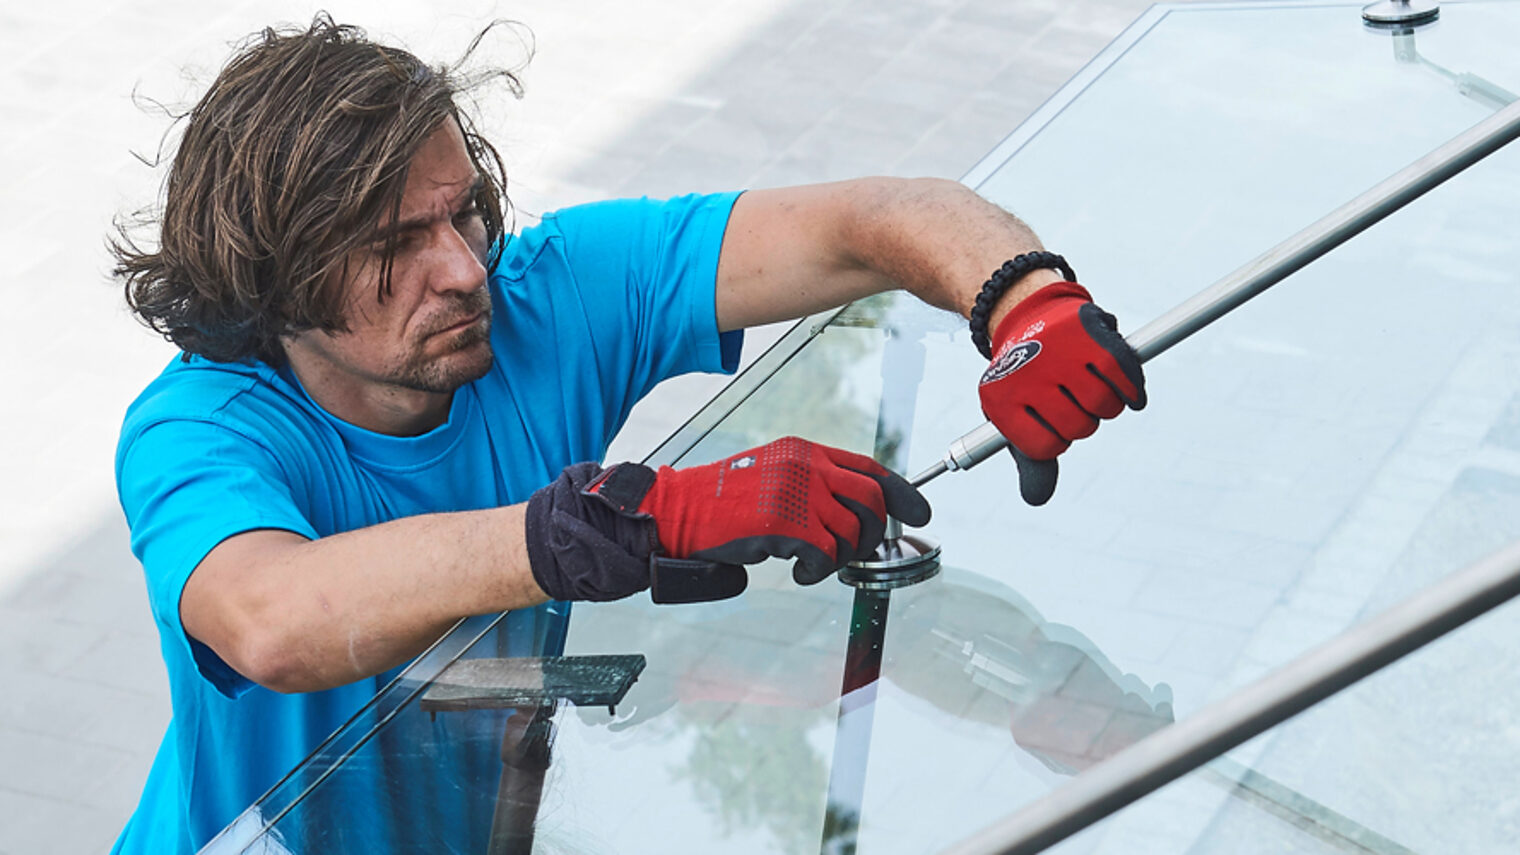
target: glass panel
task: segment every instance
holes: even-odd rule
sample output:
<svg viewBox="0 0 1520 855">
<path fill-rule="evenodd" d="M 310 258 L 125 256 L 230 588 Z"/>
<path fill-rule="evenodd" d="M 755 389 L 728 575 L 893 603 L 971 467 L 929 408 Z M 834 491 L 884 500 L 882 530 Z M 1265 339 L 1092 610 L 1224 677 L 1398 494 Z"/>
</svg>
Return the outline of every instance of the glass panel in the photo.
<svg viewBox="0 0 1520 855">
<path fill-rule="evenodd" d="M 648 664 L 617 709 L 560 706 L 541 794 L 530 774 L 503 779 L 501 757 L 529 743 L 508 733 L 505 710 L 424 712 L 416 697 L 436 668 L 362 720 L 262 804 L 247 828 L 292 851 L 483 851 L 498 809 L 537 815 L 537 851 L 928 852 L 960 839 L 1122 748 L 1520 533 L 1520 309 L 1514 200 L 1520 197 L 1520 148 L 1499 153 L 1149 365 L 1151 409 L 1116 421 L 1065 456 L 1055 500 L 1039 510 L 1021 505 L 1006 458 L 927 486 L 946 566 L 933 580 L 871 597 L 833 581 L 798 588 L 780 562 L 752 568 L 750 590 L 735 601 L 659 608 L 642 599 L 577 607 L 566 654 L 644 654 Z M 1519 5 L 1444 3 L 1441 22 L 1407 40 L 1362 29 L 1356 5 L 1160 7 L 977 170 L 979 191 L 1030 220 L 1131 330 L 1488 114 L 1504 90 L 1520 92 Z M 1285 807 L 1334 817 L 1429 852 L 1447 814 L 1512 830 L 1520 807 L 1473 791 L 1505 789 L 1498 776 L 1514 727 L 1479 714 L 1493 675 L 1514 671 L 1514 643 L 1460 652 L 1447 671 L 1474 673 L 1458 687 L 1431 670 L 1421 698 L 1387 695 L 1370 730 L 1314 711 L 1223 762 L 1071 841 L 1068 851 L 1224 851 L 1260 826 L 1261 851 L 1321 851 L 1276 828 Z M 886 294 L 800 329 L 663 448 L 654 462 L 697 464 L 790 433 L 864 452 L 913 474 L 940 458 L 951 440 L 981 422 L 974 383 L 983 367 L 959 318 Z M 841 699 L 851 641 L 880 636 L 881 678 Z M 454 639 L 453 650 L 554 653 L 553 643 L 501 648 Z M 1473 98 L 1430 62 L 1495 84 Z M 1432 782 L 1378 805 L 1409 767 Z M 1465 783 L 1442 754 L 1475 760 Z M 1323 766 L 1331 755 L 1364 764 L 1339 774 Z"/>
<path fill-rule="evenodd" d="M 1168 11 L 1102 76 L 1061 107 L 1047 127 L 1029 127 L 996 153 L 978 190 L 1036 226 L 1046 244 L 1071 258 L 1081 278 L 1099 288 L 1111 311 L 1135 325 L 1166 310 L 1501 107 L 1488 93 L 1520 93 L 1520 59 L 1507 36 L 1518 12 L 1506 3 L 1445 3 L 1439 23 L 1405 36 L 1366 29 L 1355 9 L 1340 5 L 1186 8 Z M 1489 85 L 1468 89 L 1441 72 L 1467 74 Z"/>
<path fill-rule="evenodd" d="M 1048 851 L 1065 855 L 1089 853 L 1224 855 L 1309 855 L 1443 853 L 1474 855 L 1513 851 L 1520 815 L 1513 788 L 1514 770 L 1520 763 L 1520 737 L 1514 722 L 1520 691 L 1514 678 L 1520 634 L 1520 603 L 1511 602 L 1298 716 Z M 1476 538 L 1487 541 L 1499 531 L 1486 514 L 1520 512 L 1514 485 L 1496 493 L 1476 477 L 1459 479 L 1392 570 L 1396 578 L 1412 572 L 1426 549 L 1441 550 L 1457 528 L 1477 527 Z"/>
<path fill-rule="evenodd" d="M 1520 151 L 1488 160 L 1151 365 L 1152 410 L 1120 419 L 1066 457 L 1056 500 L 1040 510 L 1020 505 L 1006 459 L 942 477 L 928 488 L 947 567 L 935 580 L 893 592 L 866 753 L 834 701 L 845 668 L 851 589 L 795 589 L 782 565 L 756 569 L 749 594 L 733 604 L 680 613 L 634 602 L 606 606 L 571 627 L 571 650 L 640 649 L 663 677 L 635 687 L 629 698 L 665 710 L 654 723 L 632 716 L 616 751 L 591 730 L 560 735 L 596 743 L 594 774 L 642 782 L 628 798 L 607 787 L 574 820 L 593 839 L 651 843 L 673 822 L 695 850 L 796 851 L 800 824 L 822 839 L 859 810 L 859 852 L 930 852 L 999 817 L 1159 726 L 1226 694 L 1370 613 L 1486 553 L 1492 543 L 1437 529 L 1426 562 L 1401 561 L 1414 533 L 1478 460 L 1503 452 L 1487 438 L 1520 392 L 1520 309 L 1513 297 L 1520 260 L 1511 236 Z M 1354 6 L 1171 11 L 1106 71 L 1026 140 L 978 189 L 1027 217 L 1132 330 L 1492 112 L 1431 68 L 1397 60 L 1393 35 L 1363 31 Z M 981 421 L 973 386 L 982 365 L 956 320 L 895 296 L 852 306 L 676 462 L 701 463 L 790 432 L 868 452 L 914 474 L 939 458 L 951 440 Z M 1448 7 L 1440 26 L 1414 35 L 1419 55 L 1518 88 L 1520 59 L 1497 34 L 1520 24 L 1520 8 L 1469 4 Z M 1239 762 L 1215 770 L 1218 782 L 1243 781 L 1269 824 L 1287 809 L 1310 812 L 1352 835 L 1363 818 L 1326 788 L 1282 790 L 1266 772 Z M 860 803 L 829 802 L 825 784 L 864 775 Z M 1520 537 L 1520 515 L 1492 513 L 1502 536 Z M 913 381 L 903 349 L 921 353 L 923 382 Z M 1189 851 L 1163 835 L 1148 852 Z M 662 750 L 645 745 L 638 729 L 661 734 Z"/>
<path fill-rule="evenodd" d="M 453 661 L 483 657 L 521 657 L 561 651 L 570 609 L 560 603 L 538 608 L 465 620 L 398 675 L 386 688 L 239 819 L 200 851 L 208 853 L 282 852 L 482 852 L 491 827 L 505 711 L 474 711 L 469 716 L 431 713 L 419 706 L 419 699 Z"/>
</svg>

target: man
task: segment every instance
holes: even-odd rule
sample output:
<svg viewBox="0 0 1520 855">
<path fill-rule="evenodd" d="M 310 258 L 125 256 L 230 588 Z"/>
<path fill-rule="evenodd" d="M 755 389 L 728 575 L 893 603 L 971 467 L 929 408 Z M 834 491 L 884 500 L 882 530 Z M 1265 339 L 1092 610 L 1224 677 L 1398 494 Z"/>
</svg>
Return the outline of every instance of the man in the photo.
<svg viewBox="0 0 1520 855">
<path fill-rule="evenodd" d="M 928 521 L 929 505 L 901 478 L 862 456 L 789 437 L 710 465 L 679 470 L 594 465 L 636 401 L 661 379 L 691 370 L 733 371 L 744 327 L 791 318 L 899 287 L 934 305 L 971 314 L 974 337 L 993 360 L 980 385 L 984 409 L 1015 446 L 1024 498 L 1042 503 L 1054 488 L 1055 456 L 1106 419 L 1145 402 L 1139 361 L 1059 258 L 1045 254 L 1027 226 L 951 181 L 876 179 L 736 194 L 601 203 L 561 211 L 517 235 L 507 234 L 500 160 L 454 105 L 461 84 L 450 74 L 321 17 L 305 32 L 268 32 L 234 57 L 192 112 L 170 172 L 157 247 L 115 244 L 132 309 L 185 352 L 128 409 L 116 460 L 119 493 L 145 573 L 170 675 L 174 718 L 118 852 L 193 852 L 243 810 L 459 617 L 513 610 L 513 619 L 550 600 L 615 599 L 650 588 L 657 601 L 705 601 L 739 593 L 747 565 L 771 556 L 794 558 L 795 580 L 813 584 L 879 543 L 888 513 L 914 525 Z"/>
</svg>

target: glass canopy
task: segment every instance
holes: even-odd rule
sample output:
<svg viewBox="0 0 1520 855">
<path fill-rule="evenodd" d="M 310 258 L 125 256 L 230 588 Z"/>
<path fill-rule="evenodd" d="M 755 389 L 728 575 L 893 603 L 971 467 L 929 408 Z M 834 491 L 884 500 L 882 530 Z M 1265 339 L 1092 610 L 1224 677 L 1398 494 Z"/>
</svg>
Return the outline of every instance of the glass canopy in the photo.
<svg viewBox="0 0 1520 855">
<path fill-rule="evenodd" d="M 752 567 L 750 590 L 734 601 L 657 607 L 644 598 L 475 619 L 459 626 L 206 850 L 212 852 L 936 852 L 1110 756 L 1520 535 L 1520 146 L 1493 155 L 1146 366 L 1151 407 L 1112 423 L 1064 456 L 1056 498 L 1037 510 L 1019 502 L 1011 460 L 1001 457 L 926 485 L 945 565 L 936 577 L 862 603 L 858 591 L 834 581 L 799 589 L 781 564 Z M 966 183 L 1032 223 L 1129 332 L 1486 116 L 1520 93 L 1520 3 L 1445 2 L 1438 22 L 1410 34 L 1365 29 L 1357 5 L 1326 3 L 1158 5 L 969 174 Z M 1068 853 L 1493 852 L 1511 849 L 1520 827 L 1513 772 L 1520 767 L 1520 611 L 1505 607 L 1061 844 Z M 652 455 L 651 463 L 699 464 L 790 433 L 864 452 L 910 475 L 937 461 L 953 439 L 981 422 L 974 385 L 983 366 L 960 319 L 890 293 L 803 322 Z M 530 700 L 443 703 L 465 681 L 462 659 L 544 656 L 527 679 Z M 570 700 L 561 657 L 624 655 L 615 688 Z M 846 692 L 851 638 L 877 637 L 881 679 Z M 536 817 L 532 841 L 501 828 Z"/>
</svg>

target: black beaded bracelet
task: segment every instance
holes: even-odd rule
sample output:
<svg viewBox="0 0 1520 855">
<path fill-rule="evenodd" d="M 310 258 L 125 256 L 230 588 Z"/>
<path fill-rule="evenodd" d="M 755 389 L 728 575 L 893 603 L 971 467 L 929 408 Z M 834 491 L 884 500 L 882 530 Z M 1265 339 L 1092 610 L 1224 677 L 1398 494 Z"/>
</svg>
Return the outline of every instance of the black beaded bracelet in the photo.
<svg viewBox="0 0 1520 855">
<path fill-rule="evenodd" d="M 998 300 L 1011 285 L 1033 270 L 1040 269 L 1058 270 L 1067 281 L 1076 282 L 1076 275 L 1062 256 L 1052 252 L 1038 251 L 1019 255 L 1005 262 L 984 284 L 970 312 L 970 329 L 973 343 L 985 358 L 992 359 L 990 336 L 987 327 L 992 309 Z"/>
</svg>

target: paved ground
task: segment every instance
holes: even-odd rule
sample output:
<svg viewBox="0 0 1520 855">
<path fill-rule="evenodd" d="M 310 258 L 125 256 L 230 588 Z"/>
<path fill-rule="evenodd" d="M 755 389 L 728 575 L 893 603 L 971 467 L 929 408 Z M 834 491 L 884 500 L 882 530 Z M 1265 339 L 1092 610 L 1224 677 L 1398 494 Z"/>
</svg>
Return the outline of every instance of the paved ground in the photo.
<svg viewBox="0 0 1520 855">
<path fill-rule="evenodd" d="M 0 280 L 12 323 L 0 341 L 0 374 L 10 406 L 0 463 L 0 761 L 0 854 L 103 851 L 130 813 L 169 714 L 156 636 L 113 492 L 110 470 L 116 429 L 126 403 L 171 354 L 124 313 L 102 245 L 112 215 L 149 201 L 160 177 L 132 156 L 152 156 L 168 123 L 132 93 L 174 105 L 189 101 L 214 73 L 232 41 L 268 22 L 308 20 L 313 7 L 300 2 L 248 2 L 211 7 L 182 0 L 108 3 L 57 2 L 0 7 L 0 154 L 10 169 L 0 200 Z M 335 16 L 392 35 L 427 57 L 451 58 L 481 21 L 506 14 L 533 29 L 538 53 L 526 74 L 527 99 L 490 105 L 488 126 L 508 155 L 515 200 L 526 215 L 598 197 L 786 184 L 877 173 L 958 177 L 1150 4 L 1142 0 L 777 0 L 728 3 L 522 0 L 518 2 L 328 3 Z M 676 383 L 637 413 L 613 455 L 639 456 L 717 388 L 712 381 Z M 519 50 L 509 38 L 495 47 L 507 58 Z"/>
</svg>

